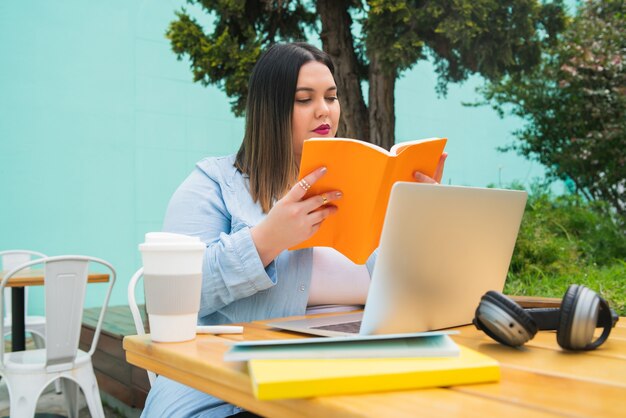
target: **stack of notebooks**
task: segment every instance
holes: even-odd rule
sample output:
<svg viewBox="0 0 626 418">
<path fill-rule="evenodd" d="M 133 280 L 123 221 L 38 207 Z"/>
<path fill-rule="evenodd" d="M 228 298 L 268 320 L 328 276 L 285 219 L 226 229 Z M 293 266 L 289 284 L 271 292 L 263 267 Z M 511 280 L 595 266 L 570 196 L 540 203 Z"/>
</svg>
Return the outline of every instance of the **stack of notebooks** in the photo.
<svg viewBox="0 0 626 418">
<path fill-rule="evenodd" d="M 225 355 L 225 361 L 247 361 L 255 396 L 262 400 L 269 400 L 422 388 L 498 381 L 500 377 L 499 364 L 494 359 L 465 347 L 459 346 L 449 337 L 457 331 L 365 336 L 253 341 L 235 343 Z"/>
</svg>

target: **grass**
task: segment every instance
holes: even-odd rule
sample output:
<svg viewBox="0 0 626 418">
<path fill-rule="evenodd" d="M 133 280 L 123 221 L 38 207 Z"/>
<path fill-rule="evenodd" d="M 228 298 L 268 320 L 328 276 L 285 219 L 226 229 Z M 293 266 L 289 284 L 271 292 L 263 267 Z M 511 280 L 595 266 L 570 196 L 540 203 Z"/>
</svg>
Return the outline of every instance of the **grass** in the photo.
<svg viewBox="0 0 626 418">
<path fill-rule="evenodd" d="M 529 192 L 529 197 L 517 241 L 505 287 L 505 294 L 562 298 L 570 284 L 582 284 L 597 292 L 608 301 L 611 307 L 622 316 L 626 316 L 626 219 L 611 210 L 600 202 L 588 202 L 575 195 L 554 196 L 542 185 L 534 185 Z M 512 188 L 520 189 L 513 184 Z"/>
<path fill-rule="evenodd" d="M 509 274 L 504 290 L 505 294 L 562 298 L 570 284 L 581 284 L 599 293 L 620 316 L 626 316 L 626 262 L 606 267 L 586 267 L 575 273 L 562 275 L 527 274 Z"/>
</svg>

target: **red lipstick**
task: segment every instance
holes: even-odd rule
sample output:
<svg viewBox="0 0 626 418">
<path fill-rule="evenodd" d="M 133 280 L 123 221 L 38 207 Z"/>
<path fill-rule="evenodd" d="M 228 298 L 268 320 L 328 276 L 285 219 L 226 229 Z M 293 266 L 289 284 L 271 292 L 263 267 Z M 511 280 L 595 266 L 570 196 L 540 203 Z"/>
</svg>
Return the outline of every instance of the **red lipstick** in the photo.
<svg viewBox="0 0 626 418">
<path fill-rule="evenodd" d="M 313 130 L 316 134 L 322 135 L 324 136 L 329 134 L 331 130 L 331 129 L 330 125 L 326 124 L 322 124 Z"/>
</svg>

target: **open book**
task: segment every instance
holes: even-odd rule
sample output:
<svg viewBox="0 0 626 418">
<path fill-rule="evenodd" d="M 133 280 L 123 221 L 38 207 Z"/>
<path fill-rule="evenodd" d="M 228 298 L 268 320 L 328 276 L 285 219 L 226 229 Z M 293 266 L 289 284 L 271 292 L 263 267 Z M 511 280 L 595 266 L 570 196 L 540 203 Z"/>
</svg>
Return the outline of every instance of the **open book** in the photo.
<svg viewBox="0 0 626 418">
<path fill-rule="evenodd" d="M 299 176 L 299 180 L 319 167 L 326 166 L 328 172 L 310 188 L 306 196 L 313 196 L 327 191 L 340 190 L 344 197 L 332 203 L 340 209 L 323 222 L 319 230 L 309 239 L 290 249 L 292 250 L 320 246 L 332 247 L 357 264 L 364 264 L 370 255 L 378 246 L 390 193 L 393 184 L 398 181 L 414 181 L 413 172 L 419 171 L 429 176 L 433 176 L 446 143 L 446 138 L 432 138 L 398 143 L 388 151 L 373 144 L 353 139 L 339 138 L 312 138 L 304 142 Z"/>
</svg>

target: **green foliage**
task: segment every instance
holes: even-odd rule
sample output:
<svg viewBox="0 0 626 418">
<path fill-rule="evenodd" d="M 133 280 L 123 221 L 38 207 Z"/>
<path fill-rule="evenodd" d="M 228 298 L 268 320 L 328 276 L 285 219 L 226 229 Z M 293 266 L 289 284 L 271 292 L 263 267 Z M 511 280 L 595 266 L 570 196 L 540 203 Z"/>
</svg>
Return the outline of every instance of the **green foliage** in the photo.
<svg viewBox="0 0 626 418">
<path fill-rule="evenodd" d="M 300 2 L 280 1 L 207 0 L 187 0 L 191 4 L 198 5 L 209 14 L 215 15 L 216 19 L 212 32 L 208 32 L 184 10 L 176 13 L 178 19 L 172 22 L 166 34 L 178 59 L 189 58 L 194 80 L 204 85 L 215 84 L 224 90 L 228 97 L 234 98 L 231 103 L 233 112 L 239 116 L 243 115 L 246 100 L 248 79 L 252 69 L 264 47 L 278 40 L 305 40 L 305 30 L 314 26 L 315 16 Z"/>
<path fill-rule="evenodd" d="M 626 260 L 626 230 L 620 217 L 615 215 L 611 216 L 611 211 L 601 202 L 587 202 L 578 195 L 553 196 L 543 188 L 535 186 L 529 197 L 514 252 L 510 272 L 517 274 L 531 274 L 543 276 L 570 274 L 588 266 L 610 266 L 620 260 Z"/>
<path fill-rule="evenodd" d="M 417 9 L 408 5 L 406 1 L 396 0 L 373 0 L 368 2 L 369 6 L 367 17 L 361 20 L 365 36 L 365 43 L 368 51 L 382 51 L 381 57 L 387 68 L 391 69 L 396 74 L 412 66 L 419 60 L 427 58 L 424 52 L 424 41 L 416 29 Z"/>
<path fill-rule="evenodd" d="M 589 199 L 604 200 L 619 212 L 626 214 L 626 3 L 622 0 L 592 0 L 583 4 L 557 43 L 545 51 L 541 64 L 532 70 L 511 75 L 502 82 L 491 84 L 481 91 L 501 114 L 507 111 L 524 119 L 527 123 L 525 127 L 515 133 L 518 141 L 504 150 L 512 149 L 529 158 L 537 160 L 547 167 L 551 177 L 571 181 L 576 191 Z"/>
<path fill-rule="evenodd" d="M 497 80 L 506 75 L 528 70 L 538 63 L 542 49 L 547 45 L 552 44 L 557 34 L 564 28 L 564 17 L 561 1 L 543 4 L 533 0 L 486 0 L 446 1 L 430 0 L 425 3 L 424 11 L 417 23 L 420 27 L 430 22 L 435 22 L 429 44 L 439 76 L 439 90 L 445 92 L 446 83 L 464 80 L 472 73 L 478 73 L 489 80 Z"/>
<path fill-rule="evenodd" d="M 440 0 L 414 1 L 390 0 L 369 0 L 367 18 L 362 21 L 366 37 L 367 48 L 381 52 L 387 65 L 400 71 L 409 68 L 419 60 L 425 58 L 427 51 L 434 58 L 439 78 L 439 91 L 445 93 L 447 83 L 465 80 L 470 73 L 479 73 L 488 79 L 495 80 L 510 72 L 515 72 L 531 68 L 539 62 L 542 45 L 553 43 L 557 33 L 565 27 L 561 1 L 540 5 L 536 0 L 460 0 L 444 1 Z"/>
<path fill-rule="evenodd" d="M 626 226 L 619 216 L 609 210 L 606 205 L 598 202 L 589 202 L 576 195 L 553 196 L 543 185 L 534 185 L 531 190 L 513 255 L 505 290 L 509 294 L 554 297 L 562 297 L 568 285 L 574 283 L 583 284 L 601 293 L 626 314 Z"/>
<path fill-rule="evenodd" d="M 177 13 L 178 18 L 170 24 L 167 35 L 178 58 L 188 57 L 195 81 L 205 84 L 217 84 L 232 100 L 232 110 L 239 116 L 244 111 L 249 73 L 261 50 L 273 42 L 301 40 L 320 35 L 320 27 L 336 39 L 345 40 L 338 46 L 331 47 L 327 37 L 321 36 L 324 48 L 332 56 L 342 78 L 337 82 L 355 85 L 364 79 L 373 83 L 372 77 L 383 75 L 395 77 L 429 55 L 433 57 L 439 77 L 438 91 L 445 94 L 447 83 L 465 80 L 470 73 L 478 73 L 493 81 L 510 73 L 529 69 L 538 62 L 543 46 L 551 43 L 563 26 L 564 19 L 562 0 L 545 4 L 532 0 L 316 0 L 187 0 L 215 18 L 214 29 L 203 28 L 184 9 Z M 358 121 L 371 119 L 368 126 L 383 126 L 385 131 L 376 137 L 393 144 L 394 133 L 392 105 L 382 117 L 376 112 L 369 113 L 360 89 L 345 89 L 342 104 L 346 109 L 344 121 L 350 134 L 356 134 Z M 393 103 L 394 92 L 392 87 L 369 97 L 369 105 Z M 353 37 L 351 24 L 355 21 L 360 22 L 362 29 L 360 36 Z M 375 56 L 377 64 L 375 71 L 368 72 L 368 66 Z"/>
</svg>

